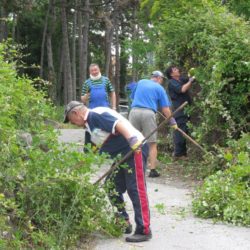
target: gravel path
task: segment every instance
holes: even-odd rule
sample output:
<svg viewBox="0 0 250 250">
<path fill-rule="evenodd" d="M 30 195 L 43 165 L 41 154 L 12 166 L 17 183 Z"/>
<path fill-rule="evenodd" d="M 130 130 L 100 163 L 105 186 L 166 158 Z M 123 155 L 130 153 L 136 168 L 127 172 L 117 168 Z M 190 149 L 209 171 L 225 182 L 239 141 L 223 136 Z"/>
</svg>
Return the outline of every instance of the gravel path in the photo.
<svg viewBox="0 0 250 250">
<path fill-rule="evenodd" d="M 169 178 L 157 178 L 155 179 L 147 178 L 148 193 L 151 213 L 151 226 L 153 237 L 150 241 L 136 244 L 126 243 L 124 240 L 125 236 L 118 239 L 113 239 L 102 236 L 98 236 L 95 245 L 92 249 L 99 250 L 133 250 L 137 249 L 150 250 L 239 250 L 250 250 L 250 228 L 240 227 L 218 223 L 214 224 L 212 220 L 204 220 L 194 217 L 191 212 L 192 188 L 181 181 L 174 181 Z M 70 129 L 68 130 L 61 130 L 61 135 L 58 140 L 65 142 L 72 142 L 83 143 L 84 131 L 79 129 Z M 125 196 L 128 210 L 132 223 L 133 221 L 133 212 L 131 203 L 128 197 Z"/>
</svg>

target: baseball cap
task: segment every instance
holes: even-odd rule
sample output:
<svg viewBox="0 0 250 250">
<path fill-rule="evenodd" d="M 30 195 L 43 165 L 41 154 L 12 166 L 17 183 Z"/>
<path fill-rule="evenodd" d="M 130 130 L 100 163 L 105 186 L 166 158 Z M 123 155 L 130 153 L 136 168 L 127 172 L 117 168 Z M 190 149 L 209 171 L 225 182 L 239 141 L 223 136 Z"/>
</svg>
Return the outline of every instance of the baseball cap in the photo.
<svg viewBox="0 0 250 250">
<path fill-rule="evenodd" d="M 159 77 L 166 78 L 162 72 L 160 71 L 153 71 L 151 75 L 153 77 Z"/>
<path fill-rule="evenodd" d="M 76 101 L 72 101 L 68 103 L 65 108 L 64 114 L 64 118 L 63 123 L 67 123 L 69 122 L 68 115 L 75 107 L 82 106 L 83 108 L 84 104 L 83 103 Z"/>
</svg>

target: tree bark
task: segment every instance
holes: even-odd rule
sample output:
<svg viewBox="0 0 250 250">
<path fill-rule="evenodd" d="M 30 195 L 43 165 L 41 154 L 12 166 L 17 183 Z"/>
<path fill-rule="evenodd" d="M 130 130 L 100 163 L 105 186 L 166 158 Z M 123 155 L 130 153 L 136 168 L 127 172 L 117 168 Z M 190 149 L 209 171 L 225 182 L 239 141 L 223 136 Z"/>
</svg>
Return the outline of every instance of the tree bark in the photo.
<svg viewBox="0 0 250 250">
<path fill-rule="evenodd" d="M 64 75 L 64 104 L 66 104 L 71 101 L 73 100 L 73 94 L 72 79 L 71 68 L 70 53 L 68 35 L 68 29 L 66 11 L 66 1 L 64 0 L 62 0 L 62 8 L 61 12 L 62 18 L 62 28 L 63 36 L 62 41 L 63 39 L 64 60 Z"/>
<path fill-rule="evenodd" d="M 124 34 L 125 30 L 124 25 L 124 23 L 121 23 L 121 34 L 119 39 L 120 41 L 120 91 L 125 94 L 124 92 L 124 88 L 127 82 L 127 70 L 128 56 L 126 52 L 125 44 L 126 34 Z"/>
<path fill-rule="evenodd" d="M 83 60 L 82 69 L 83 73 L 83 77 L 80 87 L 79 85 L 79 89 L 81 89 L 81 87 L 84 81 L 86 80 L 88 68 L 88 52 L 89 34 L 89 29 L 90 15 L 89 0 L 85 0 L 84 14 L 83 29 L 83 47 L 82 54 Z"/>
<path fill-rule="evenodd" d="M 71 62 L 72 68 L 72 81 L 73 95 L 73 99 L 76 100 L 76 31 L 77 13 L 76 9 L 77 7 L 77 0 L 75 2 L 75 8 L 73 18 L 73 26 L 72 43 L 72 64 Z"/>
<path fill-rule="evenodd" d="M 0 8 L 0 42 L 1 42 L 7 38 L 7 14 L 6 10 L 2 5 Z"/>
<path fill-rule="evenodd" d="M 40 66 L 40 74 L 39 72 L 40 78 L 43 78 L 43 71 L 44 57 L 45 51 L 44 53 L 45 47 L 46 37 L 48 25 L 48 21 L 51 8 L 52 3 L 53 2 L 49 1 L 49 4 L 46 15 L 44 27 L 42 40 L 41 49 Z"/>
<path fill-rule="evenodd" d="M 53 58 L 53 54 L 51 40 L 51 35 L 52 34 L 48 33 L 47 38 L 47 44 L 46 42 L 47 47 L 47 51 L 48 69 L 48 80 L 51 84 L 51 89 L 50 87 L 49 94 L 50 98 L 54 101 L 56 101 L 55 98 L 56 100 L 55 94 L 56 90 L 55 86 L 56 84 L 56 80 L 54 68 Z"/>
<path fill-rule="evenodd" d="M 62 105 L 64 102 L 63 97 L 62 93 L 63 95 L 64 78 L 63 79 L 64 63 L 64 52 L 63 47 L 62 45 L 60 56 L 60 65 L 58 75 L 58 79 L 56 87 L 56 97 L 57 103 L 58 105 Z"/>
<path fill-rule="evenodd" d="M 106 28 L 105 33 L 105 75 L 108 76 L 109 76 L 110 69 L 111 57 L 111 50 L 113 34 L 114 28 L 112 22 L 107 15 L 106 17 L 105 15 L 104 19 Z"/>
<path fill-rule="evenodd" d="M 84 63 L 83 61 L 84 59 L 82 55 L 83 55 L 83 33 L 82 24 L 83 26 L 82 19 L 82 12 L 80 11 L 78 11 L 78 46 L 79 64 L 79 76 L 78 85 L 77 83 L 79 90 L 79 94 L 81 94 L 81 87 L 83 83 L 84 79 L 84 73 L 83 71 Z M 80 2 L 81 4 L 81 1 Z"/>
<path fill-rule="evenodd" d="M 13 17 L 12 28 L 12 43 L 14 43 L 15 39 L 16 30 L 17 18 L 17 14 L 13 13 Z"/>
<path fill-rule="evenodd" d="M 117 28 L 116 26 L 115 35 L 115 68 L 115 85 L 116 99 L 116 103 L 119 104 L 119 100 L 120 86 L 120 51 L 119 34 L 119 26 L 118 22 L 116 22 Z"/>
<path fill-rule="evenodd" d="M 134 48 L 132 46 L 132 80 L 134 81 L 138 81 L 138 76 L 137 69 L 136 65 L 138 64 L 138 59 L 135 55 L 137 54 L 133 52 Z M 132 41 L 136 41 L 138 38 L 138 25 L 134 25 L 133 27 L 132 36 Z M 133 19 L 135 19 L 136 14 L 136 10 L 134 10 L 133 13 Z"/>
</svg>

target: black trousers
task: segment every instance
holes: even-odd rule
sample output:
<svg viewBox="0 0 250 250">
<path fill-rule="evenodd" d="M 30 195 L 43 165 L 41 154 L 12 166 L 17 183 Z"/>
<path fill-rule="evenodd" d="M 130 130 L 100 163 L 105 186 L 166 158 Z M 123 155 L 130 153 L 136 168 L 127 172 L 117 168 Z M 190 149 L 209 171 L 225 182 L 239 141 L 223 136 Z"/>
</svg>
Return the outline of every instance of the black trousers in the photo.
<svg viewBox="0 0 250 250">
<path fill-rule="evenodd" d="M 174 148 L 174 156 L 178 157 L 181 156 L 186 156 L 187 154 L 186 140 L 183 136 L 179 131 L 175 130 L 173 134 Z M 186 133 L 188 133 L 188 128 L 186 122 L 180 121 L 179 122 L 177 118 L 176 120 L 178 127 Z"/>
<path fill-rule="evenodd" d="M 127 220 L 129 219 L 128 213 L 127 213 L 124 202 L 123 193 L 127 192 L 131 200 L 133 205 L 135 218 L 136 228 L 136 233 L 141 233 L 148 234 L 150 230 L 150 214 L 147 195 L 145 176 L 145 171 L 148 154 L 148 145 L 144 145 L 141 151 L 135 153 L 125 161 L 129 165 L 126 168 L 122 167 L 119 168 L 115 171 L 111 175 L 107 177 L 106 182 L 109 180 L 114 184 L 115 193 L 111 188 L 109 191 L 109 197 L 112 204 L 117 207 L 118 212 L 120 216 Z"/>
</svg>

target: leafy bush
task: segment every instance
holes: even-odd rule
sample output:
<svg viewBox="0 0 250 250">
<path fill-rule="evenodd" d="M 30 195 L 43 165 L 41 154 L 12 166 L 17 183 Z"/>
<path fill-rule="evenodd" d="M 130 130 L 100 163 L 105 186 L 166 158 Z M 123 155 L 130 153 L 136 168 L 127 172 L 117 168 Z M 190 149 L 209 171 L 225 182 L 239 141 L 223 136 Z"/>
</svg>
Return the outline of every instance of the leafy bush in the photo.
<svg viewBox="0 0 250 250">
<path fill-rule="evenodd" d="M 231 141 L 230 146 L 225 152 L 224 156 L 227 161 L 228 169 L 224 171 L 219 171 L 215 174 L 208 177 L 202 186 L 197 191 L 193 204 L 193 210 L 196 215 L 205 218 L 215 218 L 236 224 L 240 224 L 250 226 L 250 160 L 249 155 L 250 143 L 250 135 L 245 133 L 239 141 Z"/>
<path fill-rule="evenodd" d="M 250 82 L 250 39 L 249 41 L 250 31 L 248 23 L 244 20 L 228 12 L 226 8 L 220 6 L 212 1 L 200 1 L 196 0 L 188 1 L 153 1 L 143 0 L 142 7 L 145 13 L 144 18 L 150 18 L 159 37 L 156 47 L 156 60 L 159 66 L 163 68 L 172 63 L 176 64 L 187 70 L 192 67 L 196 67 L 196 76 L 197 82 L 193 86 L 194 105 L 189 111 L 192 118 L 191 130 L 198 141 L 207 144 L 218 144 L 225 147 L 225 138 L 239 138 L 241 131 L 248 131 L 247 122 L 249 118 L 248 105 L 248 97 Z"/>
<path fill-rule="evenodd" d="M 54 108 L 42 92 L 38 92 L 32 85 L 32 81 L 24 77 L 18 77 L 15 70 L 15 64 L 6 62 L 5 45 L 0 44 L 0 107 L 1 111 L 0 122 L 0 223 L 0 249 L 25 249 L 29 248 L 59 249 L 66 248 L 84 234 L 88 234 L 94 231 L 101 231 L 111 235 L 119 235 L 121 231 L 115 223 L 113 210 L 105 194 L 104 189 L 98 188 L 91 183 L 91 174 L 97 169 L 92 166 L 98 167 L 103 163 L 105 158 L 90 152 L 86 154 L 69 150 L 69 148 L 58 144 L 57 135 L 53 128 L 44 121 L 55 117 Z M 23 139 L 24 134 L 32 135 L 32 143 Z"/>
</svg>

